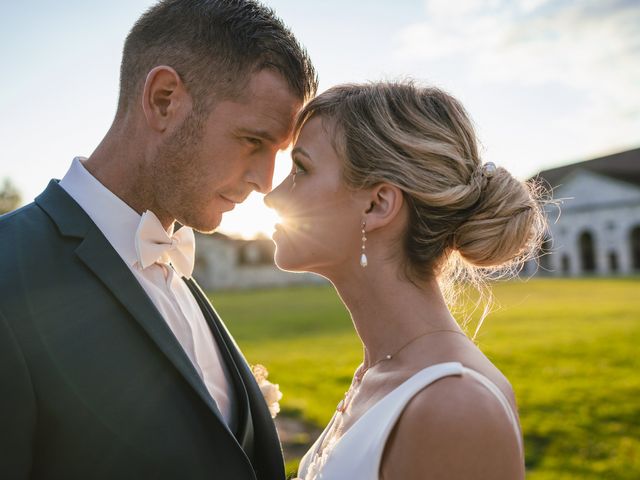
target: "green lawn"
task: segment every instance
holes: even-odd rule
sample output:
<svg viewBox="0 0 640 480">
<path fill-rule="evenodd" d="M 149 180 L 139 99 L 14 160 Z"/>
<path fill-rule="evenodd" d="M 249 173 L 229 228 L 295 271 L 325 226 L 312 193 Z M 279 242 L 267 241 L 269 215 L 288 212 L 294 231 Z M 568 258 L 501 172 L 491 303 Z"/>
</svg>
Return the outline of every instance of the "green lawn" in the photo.
<svg viewBox="0 0 640 480">
<path fill-rule="evenodd" d="M 478 340 L 479 346 L 510 379 L 517 395 L 525 439 L 528 480 L 596 479 L 640 479 L 640 312 L 640 279 L 569 280 L 550 279 L 503 283 L 493 286 L 497 304 L 482 328 Z M 348 314 L 330 287 L 298 288 L 263 291 L 216 293 L 210 297 L 249 360 L 267 366 L 272 381 L 279 384 L 284 394 L 282 414 L 299 416 L 320 426 L 327 422 L 350 381 L 352 373 L 361 360 L 361 346 L 352 329 Z M 288 467 L 295 468 L 295 460 Z"/>
</svg>

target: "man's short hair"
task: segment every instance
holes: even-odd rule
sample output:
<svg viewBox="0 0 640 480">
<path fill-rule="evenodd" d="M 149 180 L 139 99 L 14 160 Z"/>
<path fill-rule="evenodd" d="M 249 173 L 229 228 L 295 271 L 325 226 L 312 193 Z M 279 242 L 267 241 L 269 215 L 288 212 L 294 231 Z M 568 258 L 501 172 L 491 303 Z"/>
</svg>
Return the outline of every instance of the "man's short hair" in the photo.
<svg viewBox="0 0 640 480">
<path fill-rule="evenodd" d="M 132 28 L 125 41 L 121 66 L 118 116 L 127 111 L 132 102 L 139 98 L 148 72 L 158 65 L 167 65 L 176 70 L 195 102 L 194 110 L 207 111 L 214 101 L 239 97 L 243 93 L 251 73 L 267 68 L 279 72 L 287 82 L 291 90 L 300 100 L 305 101 L 314 96 L 317 88 L 317 76 L 308 54 L 273 10 L 254 0 L 162 0 L 143 14 Z"/>
</svg>

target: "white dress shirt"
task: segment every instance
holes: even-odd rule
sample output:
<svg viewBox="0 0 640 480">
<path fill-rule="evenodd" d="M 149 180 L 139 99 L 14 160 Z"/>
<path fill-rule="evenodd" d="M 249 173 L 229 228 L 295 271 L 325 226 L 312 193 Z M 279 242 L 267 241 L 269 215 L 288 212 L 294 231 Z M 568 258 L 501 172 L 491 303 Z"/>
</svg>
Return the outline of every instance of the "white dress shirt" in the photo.
<svg viewBox="0 0 640 480">
<path fill-rule="evenodd" d="M 234 406 L 233 390 L 230 376 L 219 350 L 201 310 L 188 287 L 170 265 L 156 263 L 143 269 L 138 263 L 135 247 L 135 235 L 141 216 L 92 176 L 82 164 L 84 158 L 75 157 L 68 171 L 59 184 L 80 206 L 96 225 L 128 267 L 154 304 L 166 322 L 192 363 L 218 407 L 224 419 L 231 429 L 235 429 L 237 412 Z"/>
</svg>

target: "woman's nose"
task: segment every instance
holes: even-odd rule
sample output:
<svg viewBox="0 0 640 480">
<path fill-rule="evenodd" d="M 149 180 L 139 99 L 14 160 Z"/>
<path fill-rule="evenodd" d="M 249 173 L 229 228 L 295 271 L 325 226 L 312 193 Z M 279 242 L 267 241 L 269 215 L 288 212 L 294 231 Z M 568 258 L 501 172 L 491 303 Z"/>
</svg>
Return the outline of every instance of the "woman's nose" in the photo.
<svg viewBox="0 0 640 480">
<path fill-rule="evenodd" d="M 272 197 L 273 193 L 274 195 L 275 190 L 276 189 L 274 189 L 263 197 L 263 201 L 266 206 L 271 209 L 275 209 L 274 202 L 273 204 Z"/>
<path fill-rule="evenodd" d="M 263 200 L 266 206 L 277 211 L 281 211 L 283 206 L 283 197 L 286 190 L 284 187 L 285 183 L 290 179 L 288 177 L 275 188 L 265 195 Z"/>
</svg>

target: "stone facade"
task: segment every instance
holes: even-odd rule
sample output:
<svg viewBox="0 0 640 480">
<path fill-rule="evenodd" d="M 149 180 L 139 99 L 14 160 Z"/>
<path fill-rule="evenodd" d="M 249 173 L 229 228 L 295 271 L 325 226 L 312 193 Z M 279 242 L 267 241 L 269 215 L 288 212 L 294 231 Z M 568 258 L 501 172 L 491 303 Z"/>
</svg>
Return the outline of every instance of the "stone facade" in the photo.
<svg viewBox="0 0 640 480">
<path fill-rule="evenodd" d="M 293 285 L 326 283 L 325 279 L 317 275 L 309 273 L 292 273 L 279 270 L 274 264 L 273 257 L 275 248 L 273 242 L 268 239 L 244 240 L 231 238 L 219 233 L 208 235 L 196 234 L 196 258 L 193 276 L 204 290 L 245 289 L 262 288 Z"/>
<path fill-rule="evenodd" d="M 565 276 L 599 275 L 603 276 L 640 274 L 640 148 L 618 154 L 542 172 L 537 177 L 553 188 L 553 198 L 560 201 L 559 209 L 550 205 L 547 209 L 549 230 L 536 273 L 540 275 Z M 524 273 L 533 273 L 535 266 L 530 263 Z"/>
</svg>

